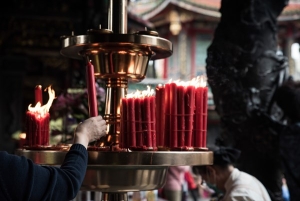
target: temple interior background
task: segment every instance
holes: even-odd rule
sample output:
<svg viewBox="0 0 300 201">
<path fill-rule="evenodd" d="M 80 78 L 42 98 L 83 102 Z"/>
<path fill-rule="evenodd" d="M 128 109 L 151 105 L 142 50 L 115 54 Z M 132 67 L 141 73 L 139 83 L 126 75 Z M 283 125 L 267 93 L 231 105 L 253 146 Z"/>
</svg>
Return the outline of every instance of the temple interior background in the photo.
<svg viewBox="0 0 300 201">
<path fill-rule="evenodd" d="M 98 28 L 100 24 L 105 27 L 107 22 L 103 19 L 108 0 L 67 0 L 39 1 L 13 0 L 6 2 L 6 6 L 1 6 L 0 53 L 0 95 L 0 149 L 12 152 L 18 145 L 17 140 L 19 133 L 24 132 L 24 118 L 28 105 L 34 103 L 34 89 L 35 85 L 41 85 L 45 88 L 51 85 L 56 92 L 57 98 L 51 114 L 53 121 L 52 128 L 60 134 L 72 134 L 72 129 L 79 119 L 87 118 L 87 105 L 83 90 L 86 86 L 85 81 L 85 62 L 63 57 L 60 53 L 61 46 L 60 37 L 64 35 L 78 34 L 85 34 L 88 29 Z M 170 58 L 149 63 L 147 77 L 141 83 L 129 85 L 129 91 L 145 88 L 147 85 L 154 86 L 160 83 L 164 83 L 171 79 L 189 80 L 197 76 L 205 74 L 205 68 L 206 50 L 211 42 L 214 31 L 220 18 L 218 10 L 220 6 L 220 0 L 198 0 L 194 1 L 168 0 L 138 0 L 128 2 L 128 33 L 146 29 L 158 31 L 160 36 L 170 40 L 173 44 L 174 52 Z M 278 20 L 278 51 L 288 57 L 290 73 L 298 79 L 300 74 L 300 58 L 299 54 L 300 28 L 300 8 L 299 1 L 291 1 Z M 208 135 L 208 144 L 213 143 L 219 130 L 218 116 L 215 112 L 211 92 L 209 98 Z M 105 93 L 101 80 L 97 80 L 100 95 L 99 100 L 99 112 L 103 112 L 103 104 Z M 73 99 L 69 103 L 64 98 L 68 95 Z M 48 94 L 44 93 L 44 103 L 48 98 Z M 68 105 L 67 110 L 59 104 Z"/>
</svg>

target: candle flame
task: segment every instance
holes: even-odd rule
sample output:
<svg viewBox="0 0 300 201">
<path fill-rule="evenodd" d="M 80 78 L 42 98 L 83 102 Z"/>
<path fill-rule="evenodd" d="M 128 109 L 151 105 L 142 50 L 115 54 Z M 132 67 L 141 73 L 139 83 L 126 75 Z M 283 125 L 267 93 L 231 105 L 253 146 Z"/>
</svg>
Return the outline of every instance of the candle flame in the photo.
<svg viewBox="0 0 300 201">
<path fill-rule="evenodd" d="M 202 87 L 206 87 L 207 86 L 207 82 L 206 81 L 205 76 L 200 76 L 199 81 L 199 86 Z"/>
<path fill-rule="evenodd" d="M 207 76 L 202 75 L 200 76 L 196 76 L 198 77 L 194 78 L 190 81 L 192 85 L 196 86 L 197 87 L 205 87 L 207 86 L 206 77 Z"/>
<path fill-rule="evenodd" d="M 49 112 L 50 108 L 55 97 L 55 92 L 51 87 L 50 85 L 47 89 L 48 90 L 49 98 L 47 104 L 46 104 L 42 106 L 41 107 L 41 103 L 39 101 L 33 108 L 31 103 L 29 106 L 28 107 L 28 111 L 36 113 L 40 117 L 44 116 L 45 114 Z"/>
<path fill-rule="evenodd" d="M 155 91 L 153 88 L 152 90 L 150 86 L 147 86 L 147 90 L 139 91 L 138 89 L 137 91 L 126 95 L 126 98 L 141 98 L 146 97 L 153 96 L 155 95 Z"/>
<path fill-rule="evenodd" d="M 202 75 L 198 76 L 192 79 L 187 81 L 183 81 L 179 79 L 180 80 L 174 80 L 170 79 L 167 84 L 174 83 L 178 86 L 182 86 L 185 87 L 189 86 L 202 87 L 202 88 L 207 87 L 207 77 L 205 75 Z M 159 84 L 158 86 L 160 86 Z"/>
<path fill-rule="evenodd" d="M 26 139 L 26 133 L 20 133 L 19 136 L 20 139 Z"/>
<path fill-rule="evenodd" d="M 151 89 L 151 88 L 148 84 L 147 89 L 147 90 L 142 91 L 142 96 L 145 97 L 153 96 L 155 93 L 154 89 Z"/>
</svg>

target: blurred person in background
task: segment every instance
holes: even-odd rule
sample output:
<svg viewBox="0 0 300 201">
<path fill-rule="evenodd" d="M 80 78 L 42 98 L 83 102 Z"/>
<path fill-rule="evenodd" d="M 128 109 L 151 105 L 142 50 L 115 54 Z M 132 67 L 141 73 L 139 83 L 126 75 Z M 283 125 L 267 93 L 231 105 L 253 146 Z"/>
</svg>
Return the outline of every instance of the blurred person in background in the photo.
<svg viewBox="0 0 300 201">
<path fill-rule="evenodd" d="M 213 147 L 208 150 L 213 151 L 213 165 L 199 166 L 194 166 L 193 170 L 196 174 L 200 174 L 203 180 L 213 185 L 223 193 L 223 195 L 217 197 L 218 200 L 225 201 L 271 201 L 270 197 L 266 189 L 261 182 L 251 175 L 248 174 L 237 169 L 233 164 L 236 162 L 240 155 L 240 151 L 239 150 L 227 147 Z"/>
<path fill-rule="evenodd" d="M 198 201 L 200 197 L 199 190 L 198 182 L 195 181 L 198 180 L 197 176 L 193 174 L 191 168 L 189 168 L 189 170 L 185 172 L 184 177 L 187 184 L 188 190 L 188 192 L 191 197 L 193 201 Z"/>
<path fill-rule="evenodd" d="M 283 176 L 282 181 L 282 193 L 283 201 L 290 201 L 290 197 L 288 188 L 286 182 L 286 180 Z"/>
<path fill-rule="evenodd" d="M 182 201 L 183 197 L 184 197 L 183 194 L 184 176 L 185 172 L 189 170 L 189 166 L 170 166 L 168 169 L 167 175 L 166 176 L 166 180 L 165 184 L 162 189 L 162 194 L 163 198 L 168 200 L 169 201 Z"/>
<path fill-rule="evenodd" d="M 282 84 L 276 91 L 274 97 L 276 104 L 282 109 L 283 113 L 283 118 L 284 122 L 276 126 L 280 129 L 279 140 L 279 149 L 281 158 L 281 162 L 283 169 L 284 178 L 285 178 L 291 201 L 300 201 L 300 160 L 299 156 L 300 152 L 300 148 L 299 144 L 300 138 L 300 80 L 296 81 L 290 77 L 287 81 Z"/>
</svg>

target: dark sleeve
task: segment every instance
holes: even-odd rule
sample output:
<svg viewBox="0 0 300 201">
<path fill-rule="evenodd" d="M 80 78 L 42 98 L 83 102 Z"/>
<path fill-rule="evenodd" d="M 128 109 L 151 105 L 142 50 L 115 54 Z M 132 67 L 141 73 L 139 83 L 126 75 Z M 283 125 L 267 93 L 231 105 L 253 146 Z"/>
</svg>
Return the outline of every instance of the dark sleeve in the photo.
<svg viewBox="0 0 300 201">
<path fill-rule="evenodd" d="M 88 155 L 85 146 L 78 144 L 74 144 L 66 155 L 65 159 L 61 167 L 43 166 L 35 164 L 30 160 L 22 156 L 11 155 L 5 152 L 0 152 L 0 200 L 15 201 L 22 200 L 39 201 L 43 200 L 52 201 L 67 201 L 73 199 L 77 194 L 80 188 L 86 172 Z"/>
</svg>

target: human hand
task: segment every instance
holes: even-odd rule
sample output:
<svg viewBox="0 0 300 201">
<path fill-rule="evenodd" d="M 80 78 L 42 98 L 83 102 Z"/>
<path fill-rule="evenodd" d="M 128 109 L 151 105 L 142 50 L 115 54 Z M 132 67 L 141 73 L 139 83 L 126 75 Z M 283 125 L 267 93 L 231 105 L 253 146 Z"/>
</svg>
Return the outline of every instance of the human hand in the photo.
<svg viewBox="0 0 300 201">
<path fill-rule="evenodd" d="M 94 117 L 91 117 L 87 119 L 78 125 L 75 130 L 74 137 L 74 143 L 81 144 L 87 148 L 89 142 L 95 141 L 99 139 L 106 134 L 106 121 L 101 117 L 103 116 L 98 116 Z"/>
</svg>

